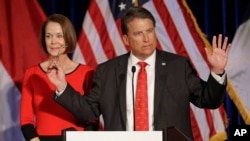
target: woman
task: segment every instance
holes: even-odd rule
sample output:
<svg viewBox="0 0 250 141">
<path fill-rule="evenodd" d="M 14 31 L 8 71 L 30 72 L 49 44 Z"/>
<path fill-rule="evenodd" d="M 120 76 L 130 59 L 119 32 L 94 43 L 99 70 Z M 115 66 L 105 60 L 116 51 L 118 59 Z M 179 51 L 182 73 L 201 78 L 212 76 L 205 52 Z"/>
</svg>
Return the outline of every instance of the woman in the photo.
<svg viewBox="0 0 250 141">
<path fill-rule="evenodd" d="M 88 66 L 75 62 L 68 57 L 68 53 L 72 53 L 75 49 L 77 40 L 75 31 L 73 26 L 68 18 L 59 14 L 53 14 L 44 22 L 41 28 L 40 37 L 41 46 L 47 55 L 48 53 L 48 59 L 38 64 L 27 69 L 23 79 L 20 116 L 20 121 L 22 132 L 26 140 L 33 141 L 62 141 L 62 133 L 65 129 L 72 128 L 76 130 L 97 130 L 97 124 L 93 123 L 92 124 L 82 123 L 76 119 L 73 115 L 61 106 L 53 101 L 52 95 L 56 90 L 54 86 L 50 82 L 47 76 L 47 72 L 52 71 L 57 68 L 56 66 L 52 68 L 50 67 L 52 63 L 55 63 L 61 67 L 66 75 L 69 84 L 73 86 L 76 91 L 83 95 L 85 93 L 90 90 L 90 87 L 94 71 Z"/>
</svg>

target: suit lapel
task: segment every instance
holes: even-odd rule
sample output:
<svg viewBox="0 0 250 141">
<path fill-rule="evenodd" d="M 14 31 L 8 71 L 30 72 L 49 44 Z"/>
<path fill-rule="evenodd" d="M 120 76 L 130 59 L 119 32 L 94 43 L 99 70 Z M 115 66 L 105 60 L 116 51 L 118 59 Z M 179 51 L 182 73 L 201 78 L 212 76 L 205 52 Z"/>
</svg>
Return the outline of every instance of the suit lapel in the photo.
<svg viewBox="0 0 250 141">
<path fill-rule="evenodd" d="M 119 102 L 120 114 L 122 119 L 122 123 L 125 131 L 126 123 L 126 81 L 127 69 L 129 53 L 128 53 L 123 57 L 121 58 L 116 68 L 116 75 L 118 90 L 119 98 Z"/>
<path fill-rule="evenodd" d="M 162 52 L 157 50 L 155 67 L 155 82 L 154 99 L 154 115 L 157 115 L 155 114 L 158 108 L 160 102 L 161 96 L 163 93 L 163 91 L 167 76 L 166 72 L 167 70 L 167 64 L 168 64 L 165 58 L 166 58 L 166 54 L 162 53 Z"/>
</svg>

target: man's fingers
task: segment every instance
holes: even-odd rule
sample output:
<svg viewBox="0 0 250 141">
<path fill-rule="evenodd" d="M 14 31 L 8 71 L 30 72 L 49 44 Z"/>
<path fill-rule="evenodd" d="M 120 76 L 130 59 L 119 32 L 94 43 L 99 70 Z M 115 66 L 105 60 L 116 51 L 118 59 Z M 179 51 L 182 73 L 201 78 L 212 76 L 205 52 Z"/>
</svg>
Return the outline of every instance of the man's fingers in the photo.
<svg viewBox="0 0 250 141">
<path fill-rule="evenodd" d="M 222 48 L 222 50 L 226 51 L 227 47 L 228 47 L 227 42 L 228 44 L 228 37 L 225 37 L 224 40 Z"/>
<path fill-rule="evenodd" d="M 213 36 L 212 43 L 212 47 L 217 48 L 217 37 L 215 36 Z"/>
<path fill-rule="evenodd" d="M 222 34 L 219 34 L 218 37 L 218 41 L 217 48 L 221 48 L 222 42 Z"/>
</svg>

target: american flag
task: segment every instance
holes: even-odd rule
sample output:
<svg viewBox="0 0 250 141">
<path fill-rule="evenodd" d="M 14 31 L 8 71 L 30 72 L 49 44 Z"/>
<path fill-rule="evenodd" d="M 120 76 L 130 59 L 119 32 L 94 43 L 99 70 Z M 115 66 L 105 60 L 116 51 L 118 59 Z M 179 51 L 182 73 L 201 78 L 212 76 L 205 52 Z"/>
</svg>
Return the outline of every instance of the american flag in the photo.
<svg viewBox="0 0 250 141">
<path fill-rule="evenodd" d="M 158 48 L 167 51 L 189 57 L 193 65 L 196 69 L 202 79 L 207 80 L 209 73 L 209 66 L 207 62 L 204 47 L 211 47 L 206 38 L 199 28 L 192 13 L 185 0 L 95 0 L 91 0 L 83 22 L 78 42 L 77 48 L 73 55 L 74 60 L 91 66 L 95 68 L 97 64 L 101 63 L 111 58 L 128 52 L 130 48 L 123 44 L 121 37 L 120 24 L 120 18 L 126 9 L 134 5 L 140 5 L 152 12 L 156 19 L 156 32 L 158 39 Z M 21 140 L 22 136 L 19 128 L 19 111 L 20 87 L 25 69 L 41 61 L 46 58 L 40 49 L 38 38 L 40 26 L 46 17 L 36 0 L 25 0 L 21 1 L 17 0 L 0 0 L 0 19 L 7 19 L 0 22 L 0 72 L 0 92 L 0 113 L 5 113 L 0 115 L 0 140 L 9 141 Z M 223 106 L 215 110 L 200 109 L 191 104 L 191 113 L 193 133 L 196 141 L 206 141 L 211 139 L 226 140 L 225 123 L 225 112 Z"/>
<path fill-rule="evenodd" d="M 121 37 L 120 24 L 120 19 L 126 9 L 134 5 L 140 5 L 150 10 L 156 19 L 156 32 L 159 44 L 158 48 L 167 51 L 189 57 L 202 79 L 207 80 L 209 73 L 209 66 L 207 62 L 204 47 L 211 47 L 203 34 L 200 30 L 191 11 L 184 0 L 141 0 L 137 1 L 125 0 L 92 0 L 86 13 L 82 27 L 78 43 L 78 47 L 74 54 L 73 59 L 80 62 L 90 65 L 94 67 L 98 64 L 116 56 L 123 54 L 129 51 L 129 48 L 123 44 Z M 215 110 L 204 109 L 200 109 L 191 104 L 191 111 L 193 131 L 195 140 L 199 141 L 203 141 L 215 138 L 226 138 L 225 127 L 225 115 L 223 106 Z"/>
</svg>

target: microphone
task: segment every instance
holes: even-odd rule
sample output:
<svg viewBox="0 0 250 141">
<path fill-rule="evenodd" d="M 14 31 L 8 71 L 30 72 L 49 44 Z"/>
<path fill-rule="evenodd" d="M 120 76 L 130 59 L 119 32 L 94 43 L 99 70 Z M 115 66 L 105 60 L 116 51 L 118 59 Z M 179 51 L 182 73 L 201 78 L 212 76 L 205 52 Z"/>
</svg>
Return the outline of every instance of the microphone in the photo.
<svg viewBox="0 0 250 141">
<path fill-rule="evenodd" d="M 133 102 L 132 100 L 133 104 L 133 117 L 134 115 L 133 120 L 134 124 L 133 122 L 134 126 L 133 124 L 134 128 L 134 132 L 135 130 L 135 106 L 134 102 L 135 104 L 134 95 L 135 97 L 134 90 L 134 74 L 136 70 L 136 67 L 134 66 L 133 65 L 131 69 L 132 75 L 132 96 L 133 100 L 132 98 Z"/>
</svg>

